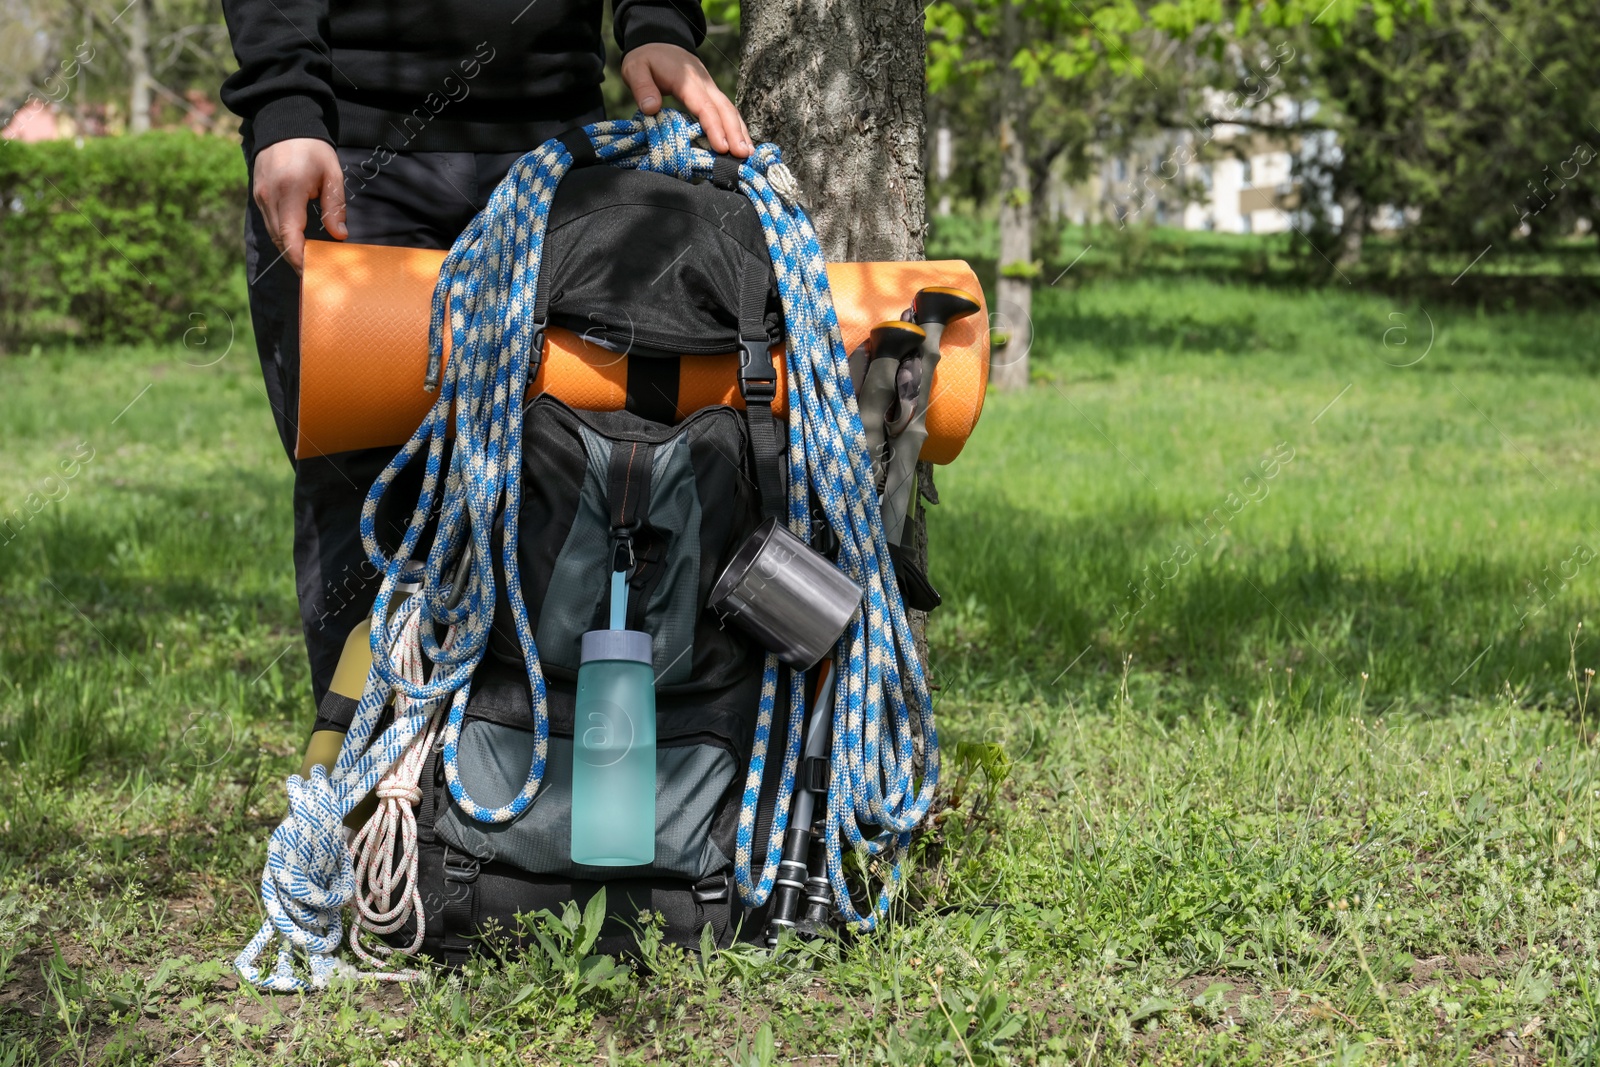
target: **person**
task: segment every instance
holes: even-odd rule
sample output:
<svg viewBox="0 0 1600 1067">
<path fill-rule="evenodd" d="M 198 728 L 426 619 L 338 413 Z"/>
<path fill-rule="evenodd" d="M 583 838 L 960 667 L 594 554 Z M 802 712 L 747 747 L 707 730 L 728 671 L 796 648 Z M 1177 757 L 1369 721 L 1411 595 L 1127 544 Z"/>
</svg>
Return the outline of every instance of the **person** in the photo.
<svg viewBox="0 0 1600 1067">
<path fill-rule="evenodd" d="M 371 244 L 449 248 L 518 158 L 554 135 L 605 117 L 600 87 L 605 72 L 600 0 L 222 0 L 238 69 L 222 86 L 222 102 L 239 116 L 250 182 L 245 234 L 250 309 L 265 386 L 279 435 L 294 467 L 294 568 L 314 699 L 321 707 L 346 639 L 371 608 L 380 578 L 361 545 L 358 522 L 365 494 L 397 449 L 379 448 L 297 460 L 299 282 L 306 240 L 349 240 Z M 746 125 L 695 53 L 707 29 L 697 0 L 612 0 L 614 37 L 623 54 L 621 72 L 642 112 L 654 115 L 670 93 L 701 123 L 710 147 L 744 159 L 754 151 Z M 410 469 L 392 489 L 406 504 L 387 499 L 379 515 L 379 540 L 395 546 L 413 507 L 421 473 Z"/>
</svg>

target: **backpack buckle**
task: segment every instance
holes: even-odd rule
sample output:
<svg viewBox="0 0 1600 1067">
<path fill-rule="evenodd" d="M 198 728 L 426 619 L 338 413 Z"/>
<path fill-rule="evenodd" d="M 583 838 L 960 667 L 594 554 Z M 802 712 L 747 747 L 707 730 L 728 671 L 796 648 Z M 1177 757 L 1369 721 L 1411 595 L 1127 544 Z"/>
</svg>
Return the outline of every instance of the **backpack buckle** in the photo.
<svg viewBox="0 0 1600 1067">
<path fill-rule="evenodd" d="M 442 864 L 444 879 L 450 882 L 470 884 L 476 881 L 481 871 L 481 863 L 476 857 L 452 850 L 447 846 L 444 853 Z"/>
<path fill-rule="evenodd" d="M 705 877 L 691 887 L 692 898 L 696 902 L 702 904 L 724 903 L 730 899 L 728 873 L 724 871 Z"/>
<path fill-rule="evenodd" d="M 547 323 L 540 321 L 532 324 L 529 351 L 529 365 L 527 373 L 527 385 L 531 387 L 541 368 L 547 329 Z"/>
<path fill-rule="evenodd" d="M 635 523 L 630 525 L 613 527 L 613 536 L 612 571 L 632 571 L 637 563 L 633 534 L 639 524 Z"/>
<path fill-rule="evenodd" d="M 829 791 L 831 763 L 828 757 L 805 757 L 801 762 L 797 786 L 818 794 L 825 794 Z"/>
<path fill-rule="evenodd" d="M 776 370 L 772 361 L 766 338 L 762 336 L 759 340 L 741 339 L 741 354 L 739 376 L 741 396 L 748 402 L 771 404 L 775 398 L 777 378 Z"/>
</svg>

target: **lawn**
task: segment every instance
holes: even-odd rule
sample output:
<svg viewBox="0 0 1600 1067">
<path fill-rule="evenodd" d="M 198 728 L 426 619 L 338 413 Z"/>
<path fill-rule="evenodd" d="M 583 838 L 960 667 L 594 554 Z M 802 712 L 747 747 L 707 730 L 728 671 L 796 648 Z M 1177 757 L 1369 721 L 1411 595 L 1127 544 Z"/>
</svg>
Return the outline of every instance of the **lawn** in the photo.
<svg viewBox="0 0 1600 1067">
<path fill-rule="evenodd" d="M 311 999 L 240 989 L 226 962 L 256 927 L 258 870 L 311 717 L 289 566 L 289 471 L 272 432 L 248 337 L 191 336 L 189 346 L 49 352 L 0 359 L 0 516 L 22 514 L 0 538 L 0 1065 L 95 1062 L 904 1064 L 1079 1063 L 1592 1062 L 1600 1057 L 1600 789 L 1589 687 L 1600 586 L 1600 456 L 1586 433 L 1600 397 L 1597 312 L 1483 312 L 1363 291 L 1221 284 L 1179 275 L 1043 287 L 1036 304 L 1035 386 L 1024 396 L 993 396 L 963 457 L 940 473 L 931 569 L 946 598 L 930 629 L 947 768 L 944 806 L 921 844 L 897 922 L 857 943 L 685 955 L 658 951 L 651 970 L 586 989 L 563 952 L 486 963 L 408 987 L 344 988 Z"/>
</svg>

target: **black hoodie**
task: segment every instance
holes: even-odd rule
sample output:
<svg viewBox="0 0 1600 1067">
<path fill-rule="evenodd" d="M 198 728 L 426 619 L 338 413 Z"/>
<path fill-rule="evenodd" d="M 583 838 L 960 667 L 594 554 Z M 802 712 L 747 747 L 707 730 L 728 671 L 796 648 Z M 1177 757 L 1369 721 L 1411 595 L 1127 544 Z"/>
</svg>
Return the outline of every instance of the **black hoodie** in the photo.
<svg viewBox="0 0 1600 1067">
<path fill-rule="evenodd" d="M 221 0 L 240 68 L 222 85 L 223 104 L 242 117 L 245 146 L 251 153 L 288 138 L 312 137 L 340 145 L 389 148 L 394 151 L 464 151 L 505 152 L 525 150 L 574 125 L 604 117 L 600 86 L 604 71 L 601 0 Z M 704 38 L 706 23 L 697 0 L 612 0 L 615 37 L 624 53 L 646 43 L 670 43 L 693 51 Z"/>
</svg>

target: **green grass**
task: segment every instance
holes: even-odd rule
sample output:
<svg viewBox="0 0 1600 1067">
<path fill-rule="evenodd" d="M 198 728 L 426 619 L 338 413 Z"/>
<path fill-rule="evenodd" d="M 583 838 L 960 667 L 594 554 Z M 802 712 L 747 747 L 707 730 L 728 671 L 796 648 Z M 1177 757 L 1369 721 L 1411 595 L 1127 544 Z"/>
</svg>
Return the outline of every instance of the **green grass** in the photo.
<svg viewBox="0 0 1600 1067">
<path fill-rule="evenodd" d="M 1367 673 L 1367 697 L 1433 711 L 1458 698 L 1483 700 L 1509 690 L 1530 705 L 1567 700 L 1568 637 L 1600 588 L 1593 560 L 1600 541 L 1600 459 L 1589 439 L 1600 362 L 1591 343 L 1600 315 L 1428 313 L 1416 305 L 1326 291 L 1306 295 L 1176 280 L 1043 294 L 1036 311 L 1036 388 L 991 410 L 963 457 L 942 479 L 952 502 L 933 519 L 939 573 L 954 603 L 939 633 L 971 642 L 969 653 L 940 657 L 941 666 L 1047 685 L 1085 647 L 1077 672 L 1112 674 L 1125 654 L 1181 707 L 1203 692 L 1239 709 L 1258 691 L 1266 668 L 1294 668 L 1302 685 L 1353 690 Z"/>
<path fill-rule="evenodd" d="M 289 564 L 289 480 L 245 339 L 214 367 L 182 348 L 105 350 L 0 361 L 0 511 L 42 505 L 0 555 L 0 1064 L 101 1062 L 504 1063 L 1370 1063 L 1593 1062 L 1600 1057 L 1600 788 L 1587 683 L 1600 578 L 1581 548 L 1597 545 L 1595 312 L 1495 314 L 1435 309 L 1431 333 L 1419 307 L 1379 295 L 1220 285 L 1178 276 L 1040 291 L 1035 387 L 1023 396 L 994 396 L 964 456 L 940 474 L 932 573 L 947 597 L 931 628 L 948 786 L 893 927 L 860 943 L 784 952 L 655 953 L 653 972 L 586 983 L 572 974 L 580 939 L 408 988 L 346 989 L 316 998 L 262 997 L 237 987 L 225 964 L 258 922 L 253 884 L 310 716 Z M 50 480 L 83 441 L 94 450 L 70 480 Z"/>
<path fill-rule="evenodd" d="M 1301 291 L 1310 282 L 1387 295 L 1404 292 L 1433 306 L 1560 309 L 1591 304 L 1600 292 L 1600 265 L 1593 236 L 1556 239 L 1537 250 L 1520 241 L 1485 249 L 1427 250 L 1411 246 L 1404 234 L 1368 236 L 1358 263 L 1339 269 L 1331 260 L 1338 235 L 1292 230 L 1276 234 L 1246 235 L 1190 231 L 1140 222 L 1119 227 L 1116 223 L 1051 225 L 1034 237 L 1043 282 L 1074 286 L 1116 279 L 1182 278 L 1196 276 Z M 999 245 L 996 214 L 965 206 L 955 214 L 931 217 L 927 249 L 930 258 L 968 258 L 987 281 L 994 278 Z"/>
</svg>

